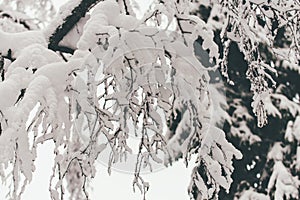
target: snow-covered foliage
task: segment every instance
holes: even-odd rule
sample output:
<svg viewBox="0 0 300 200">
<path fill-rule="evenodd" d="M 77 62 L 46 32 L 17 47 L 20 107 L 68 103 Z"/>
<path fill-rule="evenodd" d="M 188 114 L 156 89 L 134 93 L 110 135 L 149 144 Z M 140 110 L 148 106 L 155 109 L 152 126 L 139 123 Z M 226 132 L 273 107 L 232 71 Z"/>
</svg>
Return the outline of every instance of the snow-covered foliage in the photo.
<svg viewBox="0 0 300 200">
<path fill-rule="evenodd" d="M 24 28 L 31 29 L 41 27 L 45 27 L 49 22 L 52 18 L 55 13 L 55 10 L 51 0 L 41 0 L 37 1 L 33 0 L 0 0 L 0 10 L 2 15 L 4 15 L 9 18 L 14 20 L 19 23 L 26 27 Z M 10 28 L 7 25 L 6 28 Z M 9 24 L 13 26 L 15 25 L 11 24 Z"/>
<path fill-rule="evenodd" d="M 252 118 L 237 102 L 232 120 L 224 110 L 228 106 L 219 89 L 212 87 L 210 73 L 220 67 L 223 74 L 230 84 L 234 84 L 228 74 L 227 58 L 229 51 L 230 42 L 236 42 L 248 63 L 247 77 L 251 83 L 250 90 L 254 92 L 252 106 L 260 127 L 266 124 L 267 116 L 282 117 L 281 110 L 288 110 L 295 118 L 299 113 L 299 106 L 278 92 L 271 94 L 271 86 L 276 85 L 272 77 L 277 75 L 274 64 L 266 60 L 261 49 L 261 45 L 268 45 L 274 54 L 286 46 L 277 47 L 274 43 L 277 33 L 281 27 L 285 27 L 291 43 L 289 48 L 290 52 L 280 54 L 278 60 L 284 60 L 294 69 L 299 56 L 299 22 L 298 17 L 290 17 L 300 6 L 293 1 L 281 1 L 277 4 L 263 1 L 204 1 L 200 4 L 211 7 L 211 13 L 207 21 L 191 14 L 195 6 L 191 1 L 185 0 L 154 1 L 141 19 L 135 13 L 135 1 L 95 0 L 70 0 L 63 6 L 47 27 L 41 30 L 25 30 L 16 25 L 12 31 L 8 27 L 12 22 L 2 24 L 0 34 L 1 71 L 0 95 L 0 116 L 0 173 L 2 180 L 11 180 L 11 190 L 7 197 L 11 199 L 20 199 L 23 192 L 32 179 L 38 147 L 48 140 L 53 141 L 55 158 L 50 179 L 49 191 L 52 199 L 61 199 L 70 193 L 70 199 L 90 199 L 87 190 L 89 180 L 96 175 L 95 161 L 103 156 L 102 152 L 109 150 L 108 170 L 110 174 L 113 166 L 137 150 L 134 173 L 133 188 L 138 188 L 142 193 L 145 200 L 149 185 L 141 175 L 142 168 L 148 168 L 152 171 L 154 164 L 169 166 L 182 157 L 186 165 L 194 165 L 188 190 L 192 199 L 218 199 L 218 195 L 221 190 L 228 192 L 233 181 L 231 176 L 234 170 L 233 159 L 242 159 L 242 153 L 228 142 L 225 134 L 219 127 L 225 119 L 232 124 L 231 134 L 251 144 L 259 143 L 262 139 L 249 131 L 245 132 L 247 125 L 238 119 L 247 119 Z M 269 159 L 276 161 L 269 185 L 269 189 L 286 183 L 281 179 L 289 174 L 282 163 L 284 156 L 277 158 L 278 145 L 274 145 L 274 156 L 270 150 Z M 41 21 L 46 22 L 52 10 L 51 4 L 45 0 L 33 5 L 31 0 L 21 1 L 16 0 L 9 2 L 13 9 L 23 12 L 32 7 L 49 11 Z M 291 186 L 277 191 L 275 195 L 285 197 L 299 195 L 292 190 L 299 186 L 293 175 L 289 175 Z M 289 141 L 299 140 L 299 117 L 289 123 L 290 129 L 286 135 Z M 195 42 L 200 39 L 202 49 L 207 52 L 210 67 L 205 66 L 195 54 Z M 139 144 L 135 147 L 130 142 L 129 135 L 139 139 Z M 300 150 L 297 149 L 297 166 L 300 167 Z M 197 158 L 196 163 L 191 163 L 191 158 L 195 154 Z M 221 46 L 216 40 L 216 36 L 221 40 Z M 215 35 L 217 30 L 221 30 L 219 35 Z"/>
<path fill-rule="evenodd" d="M 267 187 L 269 191 L 274 187 L 277 189 L 275 189 L 274 198 L 277 199 L 292 199 L 290 198 L 296 199 L 300 196 L 298 190 L 300 182 L 297 176 L 293 176 L 289 170 L 283 163 L 284 156 L 287 152 L 289 147 L 287 145 L 284 149 L 279 143 L 275 143 L 268 155 L 268 158 L 274 160 L 274 162 L 273 171 L 271 176 Z"/>
<path fill-rule="evenodd" d="M 235 146 L 241 150 L 244 155 L 243 160 L 235 162 L 237 172 L 233 174 L 234 180 L 233 189 L 227 197 L 223 192 L 220 198 L 229 199 L 235 198 L 240 199 L 263 199 L 267 195 L 266 199 L 299 199 L 299 185 L 298 151 L 297 128 L 299 124 L 299 74 L 299 17 L 300 9 L 298 1 L 254 1 L 250 0 L 240 1 L 219 1 L 209 0 L 196 3 L 195 12 L 214 29 L 215 41 L 219 47 L 221 69 L 228 82 L 227 99 L 229 103 L 228 113 L 231 117 L 224 128 L 228 132 L 229 140 L 233 142 Z M 292 182 L 281 181 L 282 177 L 293 180 Z M 268 157 L 268 152 L 273 152 L 274 158 Z M 282 147 L 283 154 L 279 148 L 271 148 L 278 145 Z M 250 80 L 250 84 L 244 81 L 245 77 Z M 248 93 L 250 88 L 254 95 Z M 261 130 L 256 127 L 264 126 Z M 253 121 L 258 121 L 256 126 Z M 275 160 L 281 158 L 280 162 Z M 250 110 L 250 100 L 252 106 Z M 231 89 L 229 85 L 233 85 Z"/>
<path fill-rule="evenodd" d="M 277 75 L 273 62 L 266 59 L 265 54 L 264 46 L 267 46 L 268 50 L 279 60 L 284 60 L 286 66 L 293 68 L 297 68 L 300 55 L 299 50 L 299 13 L 300 7 L 299 2 L 291 0 L 275 1 L 263 1 L 249 0 L 239 1 L 229 0 L 221 1 L 211 0 L 199 3 L 200 5 L 208 7 L 211 9 L 207 22 L 214 29 L 220 31 L 219 36 L 222 42 L 223 56 L 220 62 L 223 74 L 231 81 L 227 73 L 227 62 L 228 50 L 230 42 L 236 42 L 240 50 L 244 55 L 244 59 L 248 63 L 247 78 L 251 81 L 251 86 L 250 90 L 254 93 L 252 105 L 254 112 L 258 119 L 258 126 L 261 127 L 267 124 L 267 112 L 265 104 L 265 98 L 269 98 L 271 92 L 271 88 L 276 86 L 274 79 Z M 288 42 L 282 42 L 278 43 L 278 40 L 282 40 L 282 37 L 288 38 Z"/>
<path fill-rule="evenodd" d="M 256 192 L 253 188 L 245 191 L 244 191 L 238 199 L 241 200 L 253 200 L 251 199 L 258 200 L 270 200 L 270 199 L 267 195 L 260 193 Z"/>
<path fill-rule="evenodd" d="M 250 95 L 248 95 L 248 101 L 243 94 L 241 99 L 236 98 L 229 104 L 232 109 L 229 131 L 229 140 L 234 142 L 234 144 L 239 146 L 243 154 L 249 156 L 243 158 L 240 164 L 236 165 L 239 172 L 236 172 L 239 177 L 236 181 L 238 186 L 234 195 L 236 199 L 250 199 L 254 198 L 263 199 L 299 199 L 299 162 L 299 135 L 299 110 L 300 106 L 294 97 L 294 102 L 280 87 L 270 95 L 270 100 L 266 101 L 267 114 L 270 116 L 270 124 L 263 129 L 257 129 L 254 125 L 254 117 L 249 106 L 246 102 L 250 101 Z M 286 91 L 296 92 L 287 88 Z"/>
</svg>

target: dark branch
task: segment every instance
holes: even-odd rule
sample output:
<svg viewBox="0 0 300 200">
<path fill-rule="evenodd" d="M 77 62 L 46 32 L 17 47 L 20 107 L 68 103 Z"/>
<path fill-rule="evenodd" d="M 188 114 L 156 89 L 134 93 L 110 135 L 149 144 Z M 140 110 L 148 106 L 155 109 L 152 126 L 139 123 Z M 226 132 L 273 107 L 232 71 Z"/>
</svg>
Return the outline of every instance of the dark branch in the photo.
<svg viewBox="0 0 300 200">
<path fill-rule="evenodd" d="M 49 41 L 48 48 L 54 50 L 54 51 L 58 51 L 61 50 L 61 47 L 58 47 L 59 42 L 61 41 L 76 24 L 81 18 L 85 16 L 85 15 L 89 10 L 91 8 L 99 2 L 102 0 L 82 0 L 80 4 L 72 10 L 72 14 L 68 16 L 64 19 L 64 23 L 58 26 L 52 35 L 50 36 Z M 66 50 L 65 48 L 62 50 Z"/>
<path fill-rule="evenodd" d="M 12 57 L 12 52 L 10 48 L 7 53 L 7 54 L 2 55 L 2 59 L 3 58 L 10 60 L 12 62 L 16 60 L 16 59 Z"/>
<path fill-rule="evenodd" d="M 127 3 L 126 5 L 126 0 L 123 0 L 124 7 L 126 15 L 130 15 L 129 11 L 128 10 Z"/>
<path fill-rule="evenodd" d="M 74 49 L 64 46 L 62 46 L 57 45 L 57 46 L 52 47 L 54 48 L 50 48 L 55 51 L 60 51 L 58 52 L 73 54 L 74 53 Z"/>
<path fill-rule="evenodd" d="M 5 76 L 4 73 L 5 73 L 4 66 L 5 62 L 4 64 L 4 58 L 0 52 L 0 72 L 2 81 L 4 81 Z M 1 123 L 0 125 L 0 135 L 1 133 Z"/>
</svg>

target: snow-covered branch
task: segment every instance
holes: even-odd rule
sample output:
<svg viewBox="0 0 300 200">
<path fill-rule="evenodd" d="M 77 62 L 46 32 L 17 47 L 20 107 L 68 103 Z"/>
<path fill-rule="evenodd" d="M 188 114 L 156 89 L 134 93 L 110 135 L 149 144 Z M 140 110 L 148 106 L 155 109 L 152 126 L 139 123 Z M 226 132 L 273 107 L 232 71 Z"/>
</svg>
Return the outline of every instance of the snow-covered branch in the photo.
<svg viewBox="0 0 300 200">
<path fill-rule="evenodd" d="M 46 36 L 48 40 L 48 45 L 49 49 L 51 49 L 55 51 L 58 51 L 63 50 L 65 52 L 70 53 L 74 52 L 72 50 L 66 47 L 63 47 L 59 46 L 60 41 L 68 34 L 75 25 L 79 22 L 81 18 L 83 18 L 92 7 L 97 4 L 101 0 L 70 0 L 64 5 L 60 8 L 60 10 L 55 18 L 46 29 Z"/>
</svg>

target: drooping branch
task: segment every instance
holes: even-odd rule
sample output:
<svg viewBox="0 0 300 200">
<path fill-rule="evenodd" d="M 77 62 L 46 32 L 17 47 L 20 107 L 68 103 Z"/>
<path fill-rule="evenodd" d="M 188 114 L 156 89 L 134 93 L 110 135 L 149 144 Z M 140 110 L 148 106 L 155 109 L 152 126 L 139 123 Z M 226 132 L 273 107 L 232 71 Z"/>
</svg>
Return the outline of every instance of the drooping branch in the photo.
<svg viewBox="0 0 300 200">
<path fill-rule="evenodd" d="M 54 50 L 54 51 L 61 50 L 60 46 L 58 45 L 59 43 L 69 32 L 76 24 L 81 18 L 85 16 L 88 11 L 101 0 L 82 0 L 78 5 L 74 7 L 68 16 L 64 17 L 63 22 L 57 26 L 55 30 L 51 34 L 49 37 L 48 41 L 48 48 Z"/>
</svg>

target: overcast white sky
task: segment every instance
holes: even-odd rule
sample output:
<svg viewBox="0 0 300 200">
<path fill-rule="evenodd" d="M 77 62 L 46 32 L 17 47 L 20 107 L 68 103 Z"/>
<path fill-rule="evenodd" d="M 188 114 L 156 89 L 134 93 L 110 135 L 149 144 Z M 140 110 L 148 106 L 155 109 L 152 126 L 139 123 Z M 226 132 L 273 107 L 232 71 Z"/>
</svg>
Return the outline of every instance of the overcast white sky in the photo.
<svg viewBox="0 0 300 200">
<path fill-rule="evenodd" d="M 190 175 L 191 169 L 186 169 L 183 162 L 176 162 L 173 166 L 151 174 L 147 174 L 143 175 L 144 179 L 150 183 L 150 189 L 147 196 L 149 200 L 188 200 L 187 188 L 190 180 Z M 100 164 L 100 161 L 97 167 L 98 172 L 92 184 L 93 188 L 93 192 L 91 192 L 91 200 L 107 199 L 112 200 L 142 200 L 142 197 L 138 189 L 135 194 L 132 189 L 132 185 L 133 175 L 130 174 L 113 171 L 111 176 L 108 175 L 106 167 Z M 53 162 L 53 144 L 49 142 L 39 147 L 37 163 L 37 168 L 34 174 L 32 183 L 28 187 L 23 196 L 22 200 L 50 200 L 49 192 L 48 191 L 49 179 Z"/>
<path fill-rule="evenodd" d="M 151 174 L 143 175 L 144 179 L 150 183 L 150 189 L 147 194 L 148 200 L 181 200 L 190 199 L 187 193 L 187 189 L 190 179 L 191 169 L 186 169 L 182 161 L 173 164 L 173 166 Z M 118 200 L 122 199 L 131 200 L 140 200 L 143 198 L 138 190 L 134 193 L 132 189 L 132 185 L 133 175 L 119 172 L 113 170 L 111 176 L 108 175 L 106 167 L 100 164 L 100 161 L 97 168 L 98 172 L 96 177 L 93 181 L 92 185 L 94 189 L 91 195 L 91 200 L 97 200 L 101 199 Z M 27 188 L 23 196 L 22 200 L 50 200 L 50 197 L 48 189 L 51 170 L 53 163 L 53 143 L 49 142 L 38 148 L 38 154 L 36 162 L 36 170 L 34 174 L 32 183 Z M 53 0 L 57 9 L 67 0 Z M 3 188 L 1 185 L 0 190 L 0 200 L 5 200 Z"/>
<path fill-rule="evenodd" d="M 57 11 L 59 7 L 64 4 L 67 0 L 52 0 L 54 4 L 54 6 L 56 7 Z"/>
</svg>

